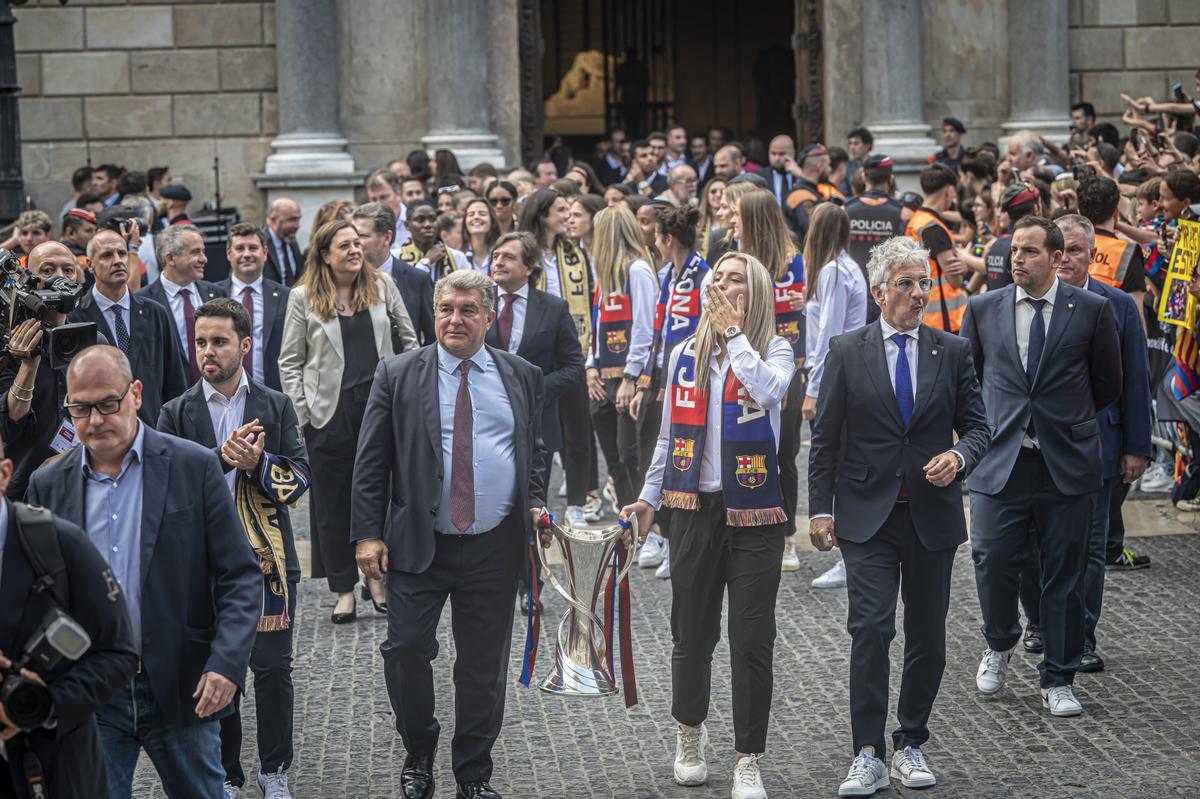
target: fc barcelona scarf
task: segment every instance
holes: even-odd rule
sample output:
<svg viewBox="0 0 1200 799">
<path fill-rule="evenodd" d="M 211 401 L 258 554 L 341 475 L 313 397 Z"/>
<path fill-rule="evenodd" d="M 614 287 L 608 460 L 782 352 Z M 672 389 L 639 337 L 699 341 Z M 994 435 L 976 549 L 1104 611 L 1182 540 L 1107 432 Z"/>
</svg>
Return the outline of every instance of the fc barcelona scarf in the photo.
<svg viewBox="0 0 1200 799">
<path fill-rule="evenodd" d="M 786 521 L 779 482 L 777 446 L 768 411 L 754 401 L 730 367 L 723 388 L 722 417 L 722 438 L 720 448 L 722 488 L 727 524 L 740 527 L 780 524 Z M 695 337 L 684 342 L 670 380 L 670 459 L 664 472 L 662 497 L 664 506 L 685 510 L 698 510 L 700 471 L 707 433 L 707 387 L 696 386 Z"/>
<path fill-rule="evenodd" d="M 627 280 L 624 292 L 615 292 L 602 296 L 599 285 L 596 290 L 595 303 L 597 318 L 594 328 L 593 357 L 603 379 L 622 377 L 625 369 L 632 327 L 632 304 Z"/>
<path fill-rule="evenodd" d="M 804 321 L 804 312 L 792 310 L 788 295 L 793 292 L 804 293 L 804 269 L 801 255 L 797 254 L 790 263 L 786 275 L 774 283 L 775 312 L 777 335 L 786 339 L 792 346 L 794 359 L 804 358 L 806 354 L 806 347 Z"/>
<path fill-rule="evenodd" d="M 654 331 L 655 337 L 647 372 L 652 373 L 655 369 L 658 353 L 662 351 L 664 367 L 669 364 L 671 354 L 678 345 L 695 332 L 701 312 L 700 289 L 709 267 L 705 260 L 695 250 L 688 255 L 680 274 L 675 278 L 673 265 L 669 267 L 661 286 L 656 311 Z"/>
<path fill-rule="evenodd" d="M 574 321 L 582 350 L 586 352 L 591 341 L 592 323 L 592 308 L 588 290 L 589 272 L 587 261 L 579 247 L 560 237 L 556 247 L 556 260 L 561 296 L 568 304 L 568 310 Z M 544 271 L 539 277 L 535 287 L 542 291 L 547 287 Z"/>
<path fill-rule="evenodd" d="M 450 273 L 456 271 L 457 265 L 448 246 L 444 255 L 437 263 L 430 263 L 430 271 L 431 279 L 435 282 Z M 400 247 L 399 258 L 414 267 L 424 257 L 424 252 L 416 245 L 411 237 Z"/>
</svg>

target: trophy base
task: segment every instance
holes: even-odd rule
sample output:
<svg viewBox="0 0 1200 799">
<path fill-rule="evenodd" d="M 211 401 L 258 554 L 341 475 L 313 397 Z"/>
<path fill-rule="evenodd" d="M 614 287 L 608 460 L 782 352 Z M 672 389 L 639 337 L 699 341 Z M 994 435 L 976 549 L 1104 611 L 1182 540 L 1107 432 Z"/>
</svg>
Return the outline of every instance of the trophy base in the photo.
<svg viewBox="0 0 1200 799">
<path fill-rule="evenodd" d="M 576 696 L 583 697 L 608 696 L 618 694 L 618 689 L 603 670 L 593 667 L 585 667 L 569 661 L 560 660 L 553 671 L 539 687 L 541 691 L 561 696 Z"/>
</svg>

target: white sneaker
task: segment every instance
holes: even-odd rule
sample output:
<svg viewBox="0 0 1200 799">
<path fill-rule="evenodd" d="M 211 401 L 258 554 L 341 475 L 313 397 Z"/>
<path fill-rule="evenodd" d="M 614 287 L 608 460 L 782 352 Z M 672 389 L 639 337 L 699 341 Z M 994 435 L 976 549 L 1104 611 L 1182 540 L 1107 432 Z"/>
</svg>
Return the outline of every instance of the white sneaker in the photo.
<svg viewBox="0 0 1200 799">
<path fill-rule="evenodd" d="M 1139 490 L 1146 493 L 1163 493 L 1171 491 L 1175 483 L 1173 475 L 1158 463 L 1154 463 L 1144 472 L 1139 482 Z"/>
<path fill-rule="evenodd" d="M 835 565 L 819 576 L 812 581 L 812 588 L 844 588 L 846 585 L 846 571 L 844 561 L 839 558 Z"/>
<path fill-rule="evenodd" d="M 652 529 L 648 534 L 642 546 L 638 556 L 638 565 L 642 568 L 653 568 L 658 566 L 663 562 L 665 540 L 656 532 Z"/>
<path fill-rule="evenodd" d="M 785 542 L 785 547 L 782 558 L 781 567 L 781 572 L 791 572 L 798 571 L 800 567 L 797 550 L 793 540 L 789 537 Z"/>
<path fill-rule="evenodd" d="M 903 786 L 909 788 L 921 788 L 936 785 L 936 780 L 920 749 L 910 746 L 894 754 L 891 770 L 891 778 L 900 780 Z"/>
<path fill-rule="evenodd" d="M 602 502 L 600 498 L 592 495 L 587 495 L 583 508 L 585 520 L 589 523 L 597 523 L 601 521 L 602 515 Z"/>
<path fill-rule="evenodd" d="M 270 774 L 259 773 L 257 779 L 258 785 L 265 799 L 294 799 L 293 795 L 289 789 L 287 776 L 281 765 L 278 771 Z"/>
<path fill-rule="evenodd" d="M 609 501 L 613 515 L 615 516 L 620 514 L 621 508 L 615 489 L 615 484 L 610 477 L 602 491 L 603 497 Z"/>
<path fill-rule="evenodd" d="M 883 761 L 873 755 L 864 747 L 855 758 L 846 778 L 841 784 L 838 792 L 838 796 L 872 796 L 876 791 L 889 787 L 890 781 Z"/>
<path fill-rule="evenodd" d="M 988 648 L 984 653 L 977 671 L 976 682 L 978 690 L 985 695 L 992 695 L 996 693 L 1003 687 L 1006 677 L 1013 649 L 1003 652 L 998 652 Z"/>
<path fill-rule="evenodd" d="M 1071 717 L 1081 715 L 1083 711 L 1081 704 L 1075 697 L 1071 686 L 1058 686 L 1047 689 L 1041 689 L 1043 707 L 1049 710 L 1052 715 L 1058 717 Z"/>
<path fill-rule="evenodd" d="M 223 792 L 224 799 L 240 799 L 241 793 L 241 789 L 238 787 L 233 785 L 229 782 L 225 782 L 223 786 Z"/>
<path fill-rule="evenodd" d="M 761 754 L 753 754 L 740 757 L 735 766 L 731 795 L 732 799 L 768 799 L 764 788 L 759 771 L 758 764 Z"/>
<path fill-rule="evenodd" d="M 664 540 L 663 547 L 663 559 L 657 569 L 654 576 L 659 579 L 670 579 L 670 573 L 669 546 L 669 540 Z"/>
<path fill-rule="evenodd" d="M 568 526 L 574 529 L 582 529 L 586 528 L 587 524 L 583 508 L 579 506 L 568 506 L 566 510 L 566 518 Z"/>
<path fill-rule="evenodd" d="M 704 751 L 708 744 L 708 734 L 704 723 L 695 728 L 678 722 L 677 731 L 677 749 L 674 764 L 674 781 L 681 786 L 702 786 L 707 780 L 707 768 Z"/>
</svg>

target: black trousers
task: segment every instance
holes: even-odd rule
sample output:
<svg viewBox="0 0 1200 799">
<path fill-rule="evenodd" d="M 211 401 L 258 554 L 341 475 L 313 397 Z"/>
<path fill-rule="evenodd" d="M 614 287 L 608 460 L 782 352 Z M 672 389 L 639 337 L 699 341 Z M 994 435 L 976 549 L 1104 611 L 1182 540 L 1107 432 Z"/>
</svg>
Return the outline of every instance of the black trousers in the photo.
<svg viewBox="0 0 1200 799">
<path fill-rule="evenodd" d="M 254 680 L 258 751 L 261 773 L 270 774 L 281 768 L 285 771 L 290 768 L 293 758 L 293 691 L 292 672 L 293 632 L 296 622 L 295 612 L 298 594 L 298 582 L 288 581 L 290 627 L 285 630 L 257 633 L 251 654 L 250 667 Z M 220 721 L 221 756 L 227 782 L 239 787 L 246 783 L 240 759 L 242 744 L 241 706 L 242 696 L 240 692 L 234 698 L 235 711 Z"/>
<path fill-rule="evenodd" d="M 591 416 L 597 439 L 606 461 L 608 473 L 613 479 L 619 504 L 624 506 L 636 501 L 639 487 L 634 486 L 638 463 L 638 442 L 637 423 L 627 412 L 618 413 L 614 402 L 622 378 L 610 378 L 604 381 L 605 399 L 601 401 L 591 400 Z"/>
<path fill-rule="evenodd" d="M 656 448 L 664 405 L 663 401 L 658 399 L 658 388 L 653 387 L 642 390 L 645 396 L 641 406 L 639 417 L 636 421 L 638 438 L 638 461 L 637 474 L 634 481 L 634 493 L 639 494 L 645 482 L 645 477 L 652 460 Z M 660 534 L 667 539 L 672 509 L 664 506 L 655 513 L 655 522 L 659 527 Z"/>
<path fill-rule="evenodd" d="M 778 458 L 783 508 L 787 516 L 786 535 L 794 535 L 796 531 L 795 519 L 798 501 L 799 477 L 797 462 L 801 441 L 802 407 L 805 395 L 806 377 L 801 370 L 797 370 L 789 387 L 781 413 Z"/>
<path fill-rule="evenodd" d="M 422 573 L 389 572 L 387 582 L 389 615 L 387 641 L 381 646 L 385 679 L 398 730 L 409 754 L 432 754 L 437 748 L 441 726 L 436 718 L 432 663 L 439 651 L 437 636 L 440 615 L 448 598 L 451 605 L 451 628 L 457 652 L 453 668 L 455 727 L 452 743 L 452 765 L 457 782 L 489 781 L 493 767 L 491 750 L 500 732 L 503 718 L 517 577 L 522 567 L 522 549 L 513 539 L 522 538 L 524 509 L 516 509 L 497 529 L 477 535 L 438 535 L 433 563 Z"/>
<path fill-rule="evenodd" d="M 1119 478 L 1113 486 L 1109 509 L 1109 529 L 1106 547 L 1106 562 L 1111 562 L 1117 559 L 1124 549 L 1125 529 L 1122 511 L 1122 507 L 1131 487 Z"/>
<path fill-rule="evenodd" d="M 889 648 L 895 636 L 897 593 L 903 598 L 905 638 L 904 661 L 897 711 L 899 726 L 891 735 L 895 752 L 907 746 L 920 747 L 928 740 L 928 719 L 944 673 L 946 658 L 945 622 L 950 601 L 951 573 L 956 547 L 933 551 L 922 546 L 913 526 L 909 502 L 898 502 L 881 528 L 866 543 L 839 542 L 846 568 L 849 608 L 847 629 L 852 638 L 849 683 L 853 753 L 867 745 L 875 747 L 876 756 L 885 761 L 884 730 L 889 706 Z"/>
<path fill-rule="evenodd" d="M 1020 587 L 1019 594 L 1020 604 L 1029 624 L 1040 625 L 1041 571 L 1041 557 L 1038 549 L 1036 528 L 1031 527 L 1026 546 L 1026 559 L 1020 573 Z"/>
<path fill-rule="evenodd" d="M 1080 662 L 1084 640 L 1084 607 L 1083 592 L 1088 542 L 1091 531 L 1092 495 L 1066 496 L 1057 491 L 1040 451 L 1022 448 L 1007 484 L 996 496 L 971 492 L 972 552 L 983 622 L 982 632 L 992 650 L 1005 651 L 1019 643 L 1021 632 L 1018 610 L 1019 573 L 1027 558 L 1026 539 L 1033 524 L 1041 557 L 1039 618 L 1045 649 L 1039 668 L 1042 688 L 1070 685 Z"/>
<path fill-rule="evenodd" d="M 354 545 L 350 540 L 349 529 L 354 463 L 359 432 L 371 384 L 367 383 L 342 390 L 334 415 L 324 427 L 318 429 L 309 425 L 305 430 L 305 439 L 310 465 L 310 525 L 312 541 L 312 578 L 327 578 L 330 591 L 338 594 L 352 592 L 358 580 Z"/>
<path fill-rule="evenodd" d="M 591 477 L 596 459 L 586 383 L 581 381 L 578 385 L 570 387 L 558 401 L 563 442 L 562 460 L 567 488 L 567 505 L 582 506 L 586 500 L 587 489 L 595 487 L 596 478 Z"/>
<path fill-rule="evenodd" d="M 773 653 L 776 634 L 775 607 L 779 583 L 784 531 L 784 524 L 756 527 L 729 527 L 726 522 L 724 502 L 721 493 L 701 493 L 699 510 L 674 512 L 671 544 L 672 709 L 675 720 L 696 727 L 708 717 L 711 686 L 712 654 L 720 637 L 721 609 L 726 588 L 729 597 L 728 630 L 732 680 L 732 701 L 736 751 L 749 754 L 764 753 L 773 688 Z"/>
</svg>

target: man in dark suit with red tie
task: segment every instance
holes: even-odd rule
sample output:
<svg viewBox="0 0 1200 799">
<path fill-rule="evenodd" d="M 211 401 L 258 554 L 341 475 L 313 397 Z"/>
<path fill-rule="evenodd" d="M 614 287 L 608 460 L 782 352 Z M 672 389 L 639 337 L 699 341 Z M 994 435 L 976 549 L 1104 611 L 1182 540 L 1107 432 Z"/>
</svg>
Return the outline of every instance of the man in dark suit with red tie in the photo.
<svg viewBox="0 0 1200 799">
<path fill-rule="evenodd" d="M 287 286 L 265 277 L 264 272 L 267 256 L 267 238 L 261 229 L 249 223 L 238 223 L 231 226 L 228 233 L 227 252 L 232 276 L 215 284 L 221 295 L 240 301 L 250 317 L 252 336 L 252 347 L 243 360 L 243 365 L 250 377 L 277 391 L 282 390 L 278 364 L 281 347 L 283 326 L 290 290 Z"/>
</svg>

